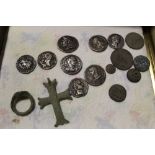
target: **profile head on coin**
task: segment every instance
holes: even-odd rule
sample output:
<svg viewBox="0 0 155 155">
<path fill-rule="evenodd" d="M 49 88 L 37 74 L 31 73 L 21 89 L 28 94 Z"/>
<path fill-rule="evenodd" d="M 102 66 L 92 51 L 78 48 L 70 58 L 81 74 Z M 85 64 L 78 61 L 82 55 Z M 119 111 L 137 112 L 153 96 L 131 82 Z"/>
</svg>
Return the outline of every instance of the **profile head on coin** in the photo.
<svg viewBox="0 0 155 155">
<path fill-rule="evenodd" d="M 57 44 L 59 49 L 64 52 L 67 53 L 71 53 L 75 51 L 76 50 L 78 50 L 76 49 L 80 46 L 79 45 L 78 41 L 75 37 L 66 35 L 67 36 L 64 36 L 59 39 Z"/>
<path fill-rule="evenodd" d="M 128 51 L 124 49 L 117 49 L 113 51 L 111 55 L 111 61 L 113 65 L 117 68 L 121 70 L 128 70 L 133 64 L 133 58 L 132 54 Z"/>
<path fill-rule="evenodd" d="M 57 62 L 56 56 L 53 52 L 47 51 L 46 51 L 42 53 L 38 56 L 38 61 L 37 59 L 38 63 L 38 64 L 42 69 L 47 70 L 51 69 L 56 66 Z"/>
<path fill-rule="evenodd" d="M 144 40 L 142 36 L 137 33 L 133 32 L 128 34 L 127 35 L 125 39 L 126 44 L 130 47 L 130 48 L 135 49 L 137 50 L 142 48 L 144 45 Z"/>
<path fill-rule="evenodd" d="M 16 63 L 16 67 L 19 72 L 23 74 L 28 74 L 32 72 L 32 70 L 33 72 L 37 64 L 35 60 L 32 56 L 28 55 L 24 55 L 22 56 L 18 59 Z"/>
<path fill-rule="evenodd" d="M 101 66 L 97 65 L 92 65 L 88 67 L 85 71 L 85 78 L 88 83 L 89 84 L 93 86 L 99 86 L 104 83 L 106 78 L 106 74 L 104 70 Z"/>
<path fill-rule="evenodd" d="M 129 70 L 128 69 L 127 76 L 128 80 L 135 83 L 140 81 L 141 77 L 141 73 L 137 70 L 133 68 Z"/>
<path fill-rule="evenodd" d="M 72 80 L 69 85 L 69 91 L 71 95 L 77 98 L 81 97 L 85 97 L 83 96 L 87 95 L 89 87 L 87 82 L 83 79 L 79 78 L 76 78 Z"/>
<path fill-rule="evenodd" d="M 117 102 L 121 102 L 125 100 L 126 96 L 127 92 L 126 94 L 126 89 L 122 86 L 118 84 L 114 84 L 109 90 L 109 95 L 111 99 Z"/>
<path fill-rule="evenodd" d="M 134 58 L 134 66 L 138 71 L 143 72 L 147 71 L 149 69 L 150 63 L 149 59 L 145 56 L 141 55 L 140 55 Z"/>
<path fill-rule="evenodd" d="M 110 47 L 114 49 L 123 48 L 124 44 L 124 40 L 122 36 L 118 34 L 111 34 L 108 38 L 108 42 Z"/>
<path fill-rule="evenodd" d="M 108 42 L 107 42 L 106 38 L 100 35 L 96 35 L 92 37 L 89 39 L 89 45 L 90 49 L 96 52 L 101 52 L 105 51 L 108 46 Z"/>
<path fill-rule="evenodd" d="M 74 75 L 80 72 L 82 68 L 82 62 L 80 58 L 78 56 L 74 55 L 68 55 L 63 58 L 62 59 L 60 63 L 61 69 L 62 69 L 64 73 L 71 75 Z"/>
</svg>

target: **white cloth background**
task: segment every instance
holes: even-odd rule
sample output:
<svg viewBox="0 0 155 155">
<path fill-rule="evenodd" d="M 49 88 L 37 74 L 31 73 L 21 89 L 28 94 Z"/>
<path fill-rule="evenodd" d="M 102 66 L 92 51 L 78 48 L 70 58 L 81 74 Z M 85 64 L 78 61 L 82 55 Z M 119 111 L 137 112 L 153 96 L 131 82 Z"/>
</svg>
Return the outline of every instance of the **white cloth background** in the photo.
<svg viewBox="0 0 155 155">
<path fill-rule="evenodd" d="M 55 77 L 58 82 L 57 90 L 60 92 L 66 89 L 71 79 L 78 77 L 84 78 L 84 72 L 87 67 L 92 64 L 96 64 L 101 65 L 104 69 L 107 64 L 111 63 L 110 56 L 113 50 L 109 47 L 103 53 L 96 53 L 90 50 L 88 43 L 90 37 L 97 34 L 105 36 L 107 39 L 110 34 L 115 33 L 121 34 L 124 38 L 129 32 L 136 32 L 142 35 L 142 31 L 140 27 L 11 27 L 10 29 L 2 67 L 0 83 L 0 128 L 53 128 L 56 121 L 52 105 L 48 105 L 42 111 L 38 105 L 37 97 L 46 97 L 48 94 L 42 83 L 47 81 L 48 76 L 52 81 Z M 155 128 L 155 108 L 154 103 L 155 103 L 150 75 L 149 71 L 142 73 L 142 77 L 140 82 L 135 84 L 128 81 L 126 77 L 126 71 L 121 71 L 117 69 L 114 75 L 107 74 L 106 80 L 104 84 L 98 87 L 90 86 L 87 96 L 80 98 L 74 98 L 72 102 L 67 100 L 61 102 L 62 108 L 65 118 L 71 122 L 66 125 L 57 127 L 60 128 Z M 64 35 L 71 35 L 76 37 L 79 42 L 79 48 L 73 54 L 79 56 L 83 62 L 83 70 L 78 74 L 73 76 L 63 73 L 60 67 L 60 61 L 66 54 L 58 50 L 57 45 L 57 40 Z M 16 62 L 19 57 L 26 54 L 32 55 L 36 60 L 40 53 L 48 50 L 53 52 L 56 54 L 58 61 L 57 66 L 50 70 L 42 70 L 38 65 L 32 74 L 24 75 L 19 73 L 16 68 Z M 15 92 L 24 90 L 28 91 L 34 96 L 36 103 L 36 108 L 31 114 L 25 117 L 16 116 L 12 111 L 10 107 L 10 102 L 12 97 Z M 111 86 L 116 83 L 124 86 L 127 91 L 127 96 L 125 101 L 121 103 L 115 102 L 109 98 L 108 91 Z M 130 51 L 134 57 L 138 55 L 146 55 L 146 50 L 144 46 L 141 50 L 135 50 L 131 49 L 125 44 L 124 48 Z M 22 108 L 23 103 L 19 104 L 19 108 Z"/>
</svg>

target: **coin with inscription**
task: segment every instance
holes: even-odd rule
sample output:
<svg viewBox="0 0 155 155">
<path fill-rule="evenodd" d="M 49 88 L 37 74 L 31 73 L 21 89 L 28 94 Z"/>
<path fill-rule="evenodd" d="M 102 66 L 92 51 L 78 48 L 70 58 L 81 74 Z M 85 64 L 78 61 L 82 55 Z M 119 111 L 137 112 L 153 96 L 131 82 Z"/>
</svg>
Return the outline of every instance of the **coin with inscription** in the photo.
<svg viewBox="0 0 155 155">
<path fill-rule="evenodd" d="M 133 57 L 130 52 L 124 49 L 116 49 L 111 55 L 111 61 L 113 65 L 117 68 L 121 70 L 128 70 L 133 64 Z"/>
<path fill-rule="evenodd" d="M 116 69 L 112 64 L 108 64 L 106 67 L 106 69 L 107 73 L 111 74 L 115 73 Z"/>
<path fill-rule="evenodd" d="M 57 62 L 56 56 L 53 52 L 47 51 L 46 51 L 42 53 L 38 56 L 38 61 L 37 59 L 38 63 L 38 64 L 42 69 L 47 70 L 51 69 L 56 66 Z"/>
<path fill-rule="evenodd" d="M 89 39 L 89 46 L 91 49 L 92 50 L 96 52 L 101 52 L 105 51 L 108 46 L 108 42 L 107 42 L 106 38 L 100 35 L 96 35 L 94 36 Z"/>
<path fill-rule="evenodd" d="M 82 68 L 82 62 L 80 58 L 78 56 L 74 55 L 68 55 L 66 56 L 62 59 L 60 63 L 61 69 L 62 69 L 64 73 L 71 75 L 74 75 L 80 72 Z"/>
<path fill-rule="evenodd" d="M 71 95 L 77 98 L 81 97 L 85 97 L 83 96 L 87 95 L 89 87 L 87 82 L 83 79 L 79 78 L 76 78 L 72 80 L 69 85 L 69 91 Z"/>
<path fill-rule="evenodd" d="M 135 49 L 137 50 L 142 48 L 144 45 L 144 40 L 142 36 L 137 33 L 133 32 L 131 33 L 129 33 L 126 37 L 125 39 L 126 43 L 130 48 Z"/>
<path fill-rule="evenodd" d="M 16 63 L 16 67 L 19 72 L 23 74 L 28 74 L 32 72 L 35 68 L 37 64 L 35 60 L 32 56 L 28 55 L 24 55 L 22 56 L 18 59 Z"/>
<path fill-rule="evenodd" d="M 57 44 L 59 49 L 64 52 L 67 53 L 71 53 L 75 51 L 76 50 L 78 50 L 76 49 L 80 46 L 79 45 L 78 41 L 75 37 L 66 35 L 67 36 L 63 36 L 59 39 Z"/>
<path fill-rule="evenodd" d="M 127 76 L 128 80 L 132 82 L 136 82 L 135 83 L 140 81 L 141 77 L 141 73 L 137 70 L 133 68 L 129 70 L 128 69 Z"/>
<path fill-rule="evenodd" d="M 145 56 L 141 55 L 140 55 L 134 58 L 134 66 L 138 71 L 143 72 L 147 71 L 149 69 L 150 63 L 149 59 Z"/>
<path fill-rule="evenodd" d="M 126 89 L 122 86 L 118 84 L 116 84 L 112 86 L 109 90 L 109 95 L 111 99 L 117 102 L 121 102 L 125 100 L 126 96 L 127 92 L 126 94 Z"/>
<path fill-rule="evenodd" d="M 124 40 L 122 36 L 118 34 L 111 34 L 108 38 L 108 42 L 110 47 L 114 49 L 123 48 L 124 44 Z"/>
<path fill-rule="evenodd" d="M 92 65 L 88 67 L 85 71 L 85 78 L 88 83 L 89 84 L 93 86 L 99 86 L 104 83 L 106 78 L 106 74 L 104 70 L 101 66 L 97 65 Z"/>
</svg>

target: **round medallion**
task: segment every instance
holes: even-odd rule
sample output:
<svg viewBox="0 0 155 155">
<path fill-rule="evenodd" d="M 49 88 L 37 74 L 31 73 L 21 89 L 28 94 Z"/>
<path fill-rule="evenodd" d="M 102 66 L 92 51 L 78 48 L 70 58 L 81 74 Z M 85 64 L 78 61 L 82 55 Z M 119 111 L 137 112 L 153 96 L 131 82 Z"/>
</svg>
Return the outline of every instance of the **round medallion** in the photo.
<svg viewBox="0 0 155 155">
<path fill-rule="evenodd" d="M 111 34 L 108 39 L 109 46 L 114 49 L 122 48 L 124 45 L 124 40 L 122 36 L 118 34 Z"/>
<path fill-rule="evenodd" d="M 128 69 L 127 76 L 128 80 L 132 82 L 136 82 L 135 83 L 140 81 L 141 77 L 141 73 L 135 69 L 130 69 L 129 71 Z"/>
<path fill-rule="evenodd" d="M 118 84 L 116 84 L 112 86 L 109 90 L 109 95 L 111 99 L 117 102 L 121 102 L 125 100 L 126 96 L 126 89 L 122 86 Z"/>
<path fill-rule="evenodd" d="M 71 53 L 75 51 L 79 46 L 78 40 L 74 37 L 72 36 L 66 36 L 68 35 L 64 36 L 59 39 L 57 44 L 60 50 L 66 53 Z"/>
<path fill-rule="evenodd" d="M 56 66 L 57 62 L 56 56 L 53 52 L 47 51 L 46 51 L 42 53 L 38 56 L 38 64 L 42 69 L 47 70 L 51 69 Z"/>
<path fill-rule="evenodd" d="M 111 74 L 115 73 L 116 69 L 112 64 L 108 64 L 106 67 L 106 69 L 107 73 Z"/>
<path fill-rule="evenodd" d="M 36 62 L 34 58 L 32 56 L 28 55 L 24 55 L 22 56 L 18 59 L 16 63 L 16 67 L 19 72 L 23 74 L 28 74 L 32 72 L 35 68 L 36 66 Z"/>
<path fill-rule="evenodd" d="M 108 46 L 108 42 L 107 42 L 106 38 L 100 35 L 96 35 L 92 37 L 91 37 L 89 41 L 89 46 L 91 49 L 92 50 L 96 52 L 101 52 L 105 51 Z"/>
<path fill-rule="evenodd" d="M 89 87 L 87 82 L 83 79 L 79 78 L 76 78 L 72 80 L 69 85 L 69 91 L 71 95 L 77 98 L 82 97 L 86 95 L 87 95 Z"/>
<path fill-rule="evenodd" d="M 133 49 L 137 49 L 137 50 L 142 48 L 144 45 L 144 40 L 141 35 L 137 34 L 139 33 L 131 32 L 133 33 L 129 33 L 126 37 L 125 40 L 127 45 L 131 48 Z"/>
<path fill-rule="evenodd" d="M 63 71 L 65 73 L 70 75 L 74 75 L 80 72 L 82 68 L 82 62 L 80 58 L 78 56 L 74 55 L 70 55 L 66 56 L 62 59 L 60 63 L 61 67 L 61 68 Z"/>
<path fill-rule="evenodd" d="M 149 59 L 147 57 L 140 55 L 134 58 L 134 66 L 138 71 L 143 72 L 147 71 L 149 69 L 150 63 Z"/>
<path fill-rule="evenodd" d="M 106 78 L 106 74 L 104 70 L 101 66 L 97 65 L 92 65 L 88 67 L 85 71 L 85 78 L 88 83 L 89 84 L 93 86 L 99 86 L 104 83 Z"/>
<path fill-rule="evenodd" d="M 128 70 L 133 64 L 133 58 L 130 52 L 124 49 L 116 49 L 111 55 L 111 61 L 113 65 L 117 68 L 121 70 Z"/>
</svg>

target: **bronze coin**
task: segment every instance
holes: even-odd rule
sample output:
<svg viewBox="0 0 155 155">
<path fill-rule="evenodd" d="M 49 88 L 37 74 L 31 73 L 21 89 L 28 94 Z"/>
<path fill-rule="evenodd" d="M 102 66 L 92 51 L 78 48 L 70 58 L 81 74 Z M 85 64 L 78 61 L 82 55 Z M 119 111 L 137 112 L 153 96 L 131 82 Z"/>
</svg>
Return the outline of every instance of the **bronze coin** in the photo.
<svg viewBox="0 0 155 155">
<path fill-rule="evenodd" d="M 107 73 L 111 74 L 115 73 L 116 69 L 112 64 L 108 64 L 106 67 L 106 69 Z"/>
<path fill-rule="evenodd" d="M 135 69 L 130 69 L 129 71 L 128 69 L 127 76 L 128 80 L 132 82 L 136 82 L 135 83 L 139 81 L 140 81 L 141 77 L 141 73 L 137 70 Z"/>
</svg>

